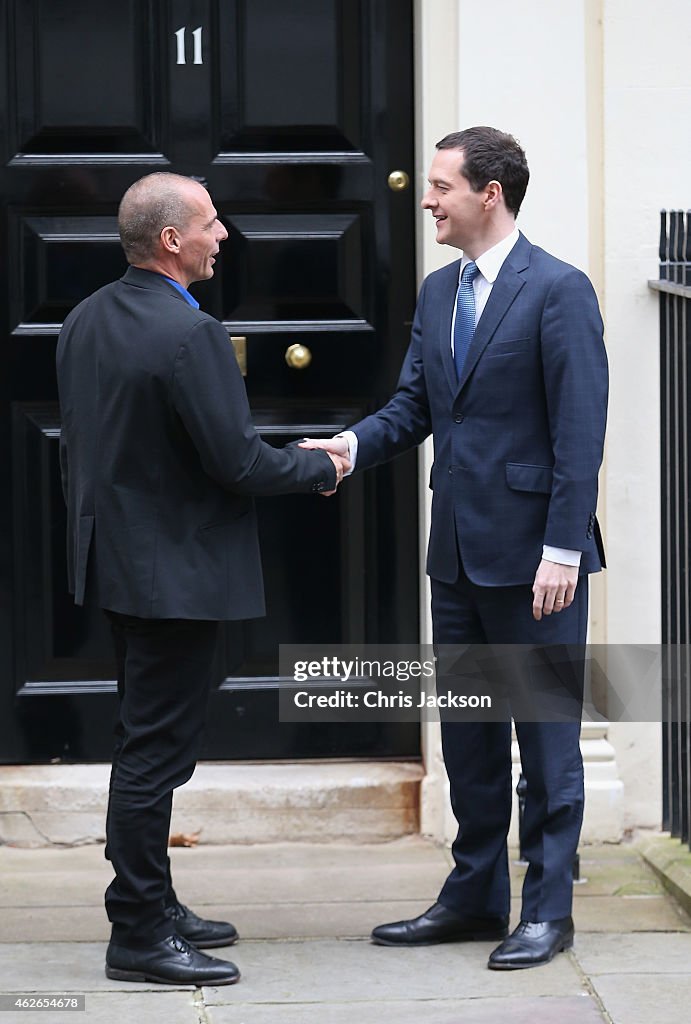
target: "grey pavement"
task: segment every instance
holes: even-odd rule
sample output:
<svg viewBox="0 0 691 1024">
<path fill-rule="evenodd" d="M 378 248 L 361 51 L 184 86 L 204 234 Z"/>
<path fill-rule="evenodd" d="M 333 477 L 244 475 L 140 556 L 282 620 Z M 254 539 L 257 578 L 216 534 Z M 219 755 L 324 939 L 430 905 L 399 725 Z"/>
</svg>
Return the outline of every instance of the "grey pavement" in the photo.
<svg viewBox="0 0 691 1024">
<path fill-rule="evenodd" d="M 687 1018 L 691 999 L 691 921 L 631 844 L 581 847 L 582 882 L 575 886 L 576 943 L 572 952 L 558 955 L 548 966 L 517 972 L 489 972 L 485 963 L 494 943 L 451 944 L 406 950 L 371 945 L 367 937 L 375 923 L 416 915 L 432 903 L 450 866 L 449 853 L 416 836 L 392 842 L 368 845 L 287 843 L 278 845 L 208 846 L 171 850 L 176 888 L 181 899 L 206 916 L 232 919 L 242 938 L 233 948 L 213 952 L 239 963 L 243 977 L 237 986 L 193 988 L 121 983 L 106 979 L 103 967 L 108 928 L 102 904 L 103 891 L 112 876 L 100 845 L 61 849 L 0 847 L 0 999 L 22 994 L 85 993 L 86 1012 L 0 1010 L 0 1024 L 65 1021 L 107 1024 L 366 1024 L 592 1024 L 626 1024 Z M 522 869 L 514 864 L 514 893 L 519 894 Z M 519 899 L 512 907 L 512 924 L 518 920 Z"/>
</svg>

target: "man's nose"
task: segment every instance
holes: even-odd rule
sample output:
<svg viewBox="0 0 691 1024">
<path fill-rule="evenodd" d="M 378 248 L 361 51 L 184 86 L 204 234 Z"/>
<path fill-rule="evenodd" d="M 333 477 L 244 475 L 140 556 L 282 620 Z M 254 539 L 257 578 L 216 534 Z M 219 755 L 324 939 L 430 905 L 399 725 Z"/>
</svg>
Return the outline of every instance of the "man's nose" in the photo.
<svg viewBox="0 0 691 1024">
<path fill-rule="evenodd" d="M 429 189 L 423 196 L 421 202 L 421 207 L 424 209 L 430 208 L 434 206 L 436 201 L 430 194 Z"/>
<path fill-rule="evenodd" d="M 219 242 L 226 240 L 228 237 L 228 232 L 224 225 L 219 221 L 218 224 L 220 230 L 218 232 L 218 238 Z"/>
</svg>

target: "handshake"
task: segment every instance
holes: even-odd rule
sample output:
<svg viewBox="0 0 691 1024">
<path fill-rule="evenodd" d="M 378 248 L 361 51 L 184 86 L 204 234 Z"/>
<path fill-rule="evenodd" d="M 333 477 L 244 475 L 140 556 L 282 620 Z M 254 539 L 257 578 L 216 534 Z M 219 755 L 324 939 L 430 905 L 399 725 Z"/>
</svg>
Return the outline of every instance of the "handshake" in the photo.
<svg viewBox="0 0 691 1024">
<path fill-rule="evenodd" d="M 299 447 L 312 450 L 319 449 L 327 452 L 336 469 L 336 489 L 345 476 L 352 470 L 348 440 L 343 436 L 337 435 L 329 439 L 319 439 L 305 438 L 299 443 Z M 323 496 L 329 497 L 335 493 L 337 489 L 326 492 L 322 492 Z"/>
</svg>

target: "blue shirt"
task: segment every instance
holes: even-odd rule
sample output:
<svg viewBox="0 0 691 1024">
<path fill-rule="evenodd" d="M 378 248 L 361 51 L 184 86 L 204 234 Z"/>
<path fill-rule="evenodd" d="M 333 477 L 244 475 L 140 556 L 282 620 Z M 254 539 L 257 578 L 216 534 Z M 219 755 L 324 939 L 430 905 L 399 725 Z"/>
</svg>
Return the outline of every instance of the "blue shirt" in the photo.
<svg viewBox="0 0 691 1024">
<path fill-rule="evenodd" d="M 167 281 L 176 288 L 187 302 L 194 308 L 199 309 L 199 304 L 193 296 L 178 282 L 164 275 L 162 275 L 166 281 Z"/>
</svg>

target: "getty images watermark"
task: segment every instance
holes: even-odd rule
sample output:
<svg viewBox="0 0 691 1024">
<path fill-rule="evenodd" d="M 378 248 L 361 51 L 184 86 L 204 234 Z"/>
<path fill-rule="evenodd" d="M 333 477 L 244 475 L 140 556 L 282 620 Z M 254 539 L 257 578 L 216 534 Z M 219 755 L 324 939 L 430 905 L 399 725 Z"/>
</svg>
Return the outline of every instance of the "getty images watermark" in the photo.
<svg viewBox="0 0 691 1024">
<path fill-rule="evenodd" d="M 686 720 L 691 704 L 691 648 L 649 645 L 436 645 L 281 645 L 280 654 L 279 718 L 287 722 L 361 722 L 408 721 L 439 718 L 456 721 L 574 721 L 651 721 Z"/>
<path fill-rule="evenodd" d="M 448 708 L 492 709 L 492 698 L 489 694 L 480 695 L 455 692 L 449 689 L 445 692 L 430 692 L 425 684 L 435 678 L 435 658 L 431 657 L 423 660 L 399 658 L 357 657 L 343 658 L 333 654 L 321 658 L 299 659 L 294 662 L 293 679 L 297 682 L 309 682 L 315 684 L 309 689 L 298 689 L 291 695 L 295 709 L 313 709 L 392 710 L 414 710 Z M 332 692 L 320 692 L 320 688 L 325 686 Z M 342 688 L 341 683 L 351 685 Z"/>
</svg>

